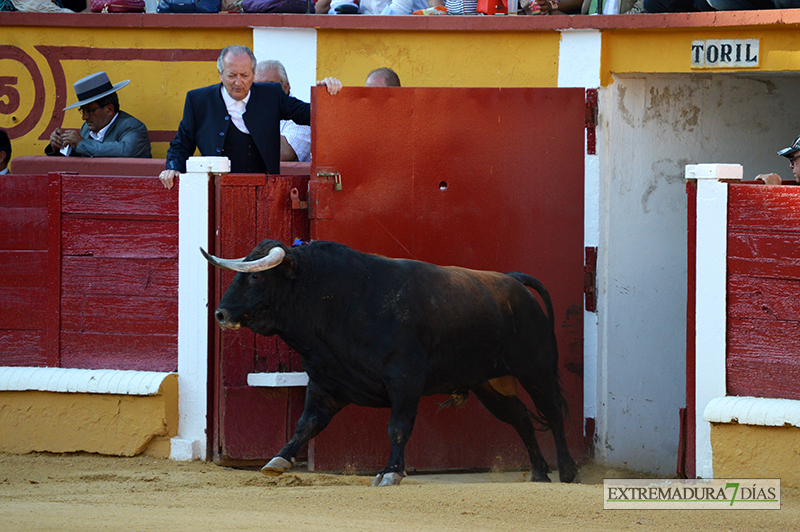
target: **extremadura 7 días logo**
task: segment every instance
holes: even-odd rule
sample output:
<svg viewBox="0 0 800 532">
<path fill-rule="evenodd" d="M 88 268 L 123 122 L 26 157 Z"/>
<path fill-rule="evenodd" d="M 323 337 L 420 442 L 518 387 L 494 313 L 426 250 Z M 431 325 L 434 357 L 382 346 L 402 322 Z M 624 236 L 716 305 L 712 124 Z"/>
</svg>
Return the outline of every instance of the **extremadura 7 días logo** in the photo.
<svg viewBox="0 0 800 532">
<path fill-rule="evenodd" d="M 694 479 L 690 480 L 672 479 L 604 479 L 604 509 L 713 509 L 758 510 L 780 509 L 780 479 Z"/>
</svg>

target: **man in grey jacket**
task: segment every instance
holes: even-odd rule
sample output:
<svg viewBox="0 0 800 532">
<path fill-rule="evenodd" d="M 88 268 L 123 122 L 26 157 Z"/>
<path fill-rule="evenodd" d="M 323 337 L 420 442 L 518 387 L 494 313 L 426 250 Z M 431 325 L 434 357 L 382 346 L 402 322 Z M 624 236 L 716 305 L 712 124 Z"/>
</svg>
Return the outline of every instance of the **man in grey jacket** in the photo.
<svg viewBox="0 0 800 532">
<path fill-rule="evenodd" d="M 63 130 L 57 127 L 50 136 L 50 143 L 45 149 L 46 155 L 68 155 L 88 157 L 124 157 L 151 158 L 151 150 L 147 129 L 143 123 L 126 112 L 120 111 L 117 91 L 128 84 L 129 79 L 112 85 L 106 73 L 99 72 L 77 81 L 74 86 L 79 101 L 67 107 L 65 111 L 77 107 L 85 121 L 80 130 Z"/>
</svg>

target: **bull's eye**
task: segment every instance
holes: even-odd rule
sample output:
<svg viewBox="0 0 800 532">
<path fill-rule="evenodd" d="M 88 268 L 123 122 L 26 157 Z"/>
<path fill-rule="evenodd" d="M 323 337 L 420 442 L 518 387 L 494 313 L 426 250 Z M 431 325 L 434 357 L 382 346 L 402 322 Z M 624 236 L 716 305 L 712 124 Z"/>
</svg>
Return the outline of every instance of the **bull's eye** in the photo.
<svg viewBox="0 0 800 532">
<path fill-rule="evenodd" d="M 257 281 L 260 279 L 261 275 L 260 273 L 252 273 L 250 277 L 250 280 L 253 281 Z"/>
</svg>

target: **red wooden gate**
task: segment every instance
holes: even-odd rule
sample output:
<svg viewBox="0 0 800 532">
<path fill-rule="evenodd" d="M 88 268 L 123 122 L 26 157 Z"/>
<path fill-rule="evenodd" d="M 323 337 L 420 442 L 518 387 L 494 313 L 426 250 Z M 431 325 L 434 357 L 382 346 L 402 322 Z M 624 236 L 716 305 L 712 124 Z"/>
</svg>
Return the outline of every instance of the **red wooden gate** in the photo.
<svg viewBox="0 0 800 532">
<path fill-rule="evenodd" d="M 270 458 L 282 447 L 293 432 L 296 421 L 302 412 L 305 388 L 267 388 L 247 386 L 247 374 L 258 372 L 303 371 L 298 356 L 276 337 L 265 338 L 245 329 L 224 333 L 213 323 L 211 327 L 215 356 L 214 362 L 213 427 L 212 456 L 215 462 L 225 464 Z M 308 176 L 277 176 L 228 174 L 217 178 L 215 205 L 216 235 L 215 254 L 226 257 L 244 257 L 262 240 L 269 238 L 289 243 L 297 238 L 308 239 L 309 222 L 306 210 L 292 210 L 291 191 L 296 188 L 304 201 L 308 183 Z M 233 277 L 233 272 L 215 269 L 210 305 L 214 309 Z"/>
<path fill-rule="evenodd" d="M 459 89 L 401 88 L 373 89 L 349 88 L 333 98 L 321 91 L 313 91 L 314 168 L 309 197 L 312 239 L 338 241 L 361 251 L 479 269 L 526 272 L 540 279 L 549 289 L 555 308 L 561 375 L 570 406 L 568 440 L 575 459 L 582 458 L 583 349 L 583 297 L 584 91 L 580 89 Z M 463 408 L 437 411 L 441 396 L 423 400 L 406 455 L 408 469 L 526 467 L 529 459 L 513 429 L 490 416 L 474 398 Z M 316 470 L 374 470 L 383 466 L 388 457 L 387 425 L 388 411 L 347 406 L 315 440 L 311 461 Z M 547 434 L 540 438 L 545 456 L 554 464 L 553 439 Z"/>
</svg>

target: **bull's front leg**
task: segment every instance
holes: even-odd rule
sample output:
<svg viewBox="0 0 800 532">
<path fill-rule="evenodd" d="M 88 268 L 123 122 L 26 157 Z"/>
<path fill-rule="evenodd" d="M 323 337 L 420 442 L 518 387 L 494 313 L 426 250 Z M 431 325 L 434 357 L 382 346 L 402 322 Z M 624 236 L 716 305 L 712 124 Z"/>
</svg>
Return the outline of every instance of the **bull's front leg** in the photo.
<svg viewBox="0 0 800 532">
<path fill-rule="evenodd" d="M 298 453 L 306 444 L 326 427 L 334 415 L 340 411 L 346 404 L 339 402 L 326 392 L 313 383 L 309 381 L 303 413 L 297 423 L 295 432 L 290 441 L 260 470 L 264 475 L 277 476 L 290 469 L 295 460 Z"/>
<path fill-rule="evenodd" d="M 404 457 L 405 447 L 413 429 L 417 413 L 420 396 L 411 398 L 407 397 L 393 400 L 388 429 L 391 451 L 390 457 L 387 466 L 379 472 L 374 481 L 372 486 L 387 486 L 399 484 L 406 475 Z"/>
</svg>

